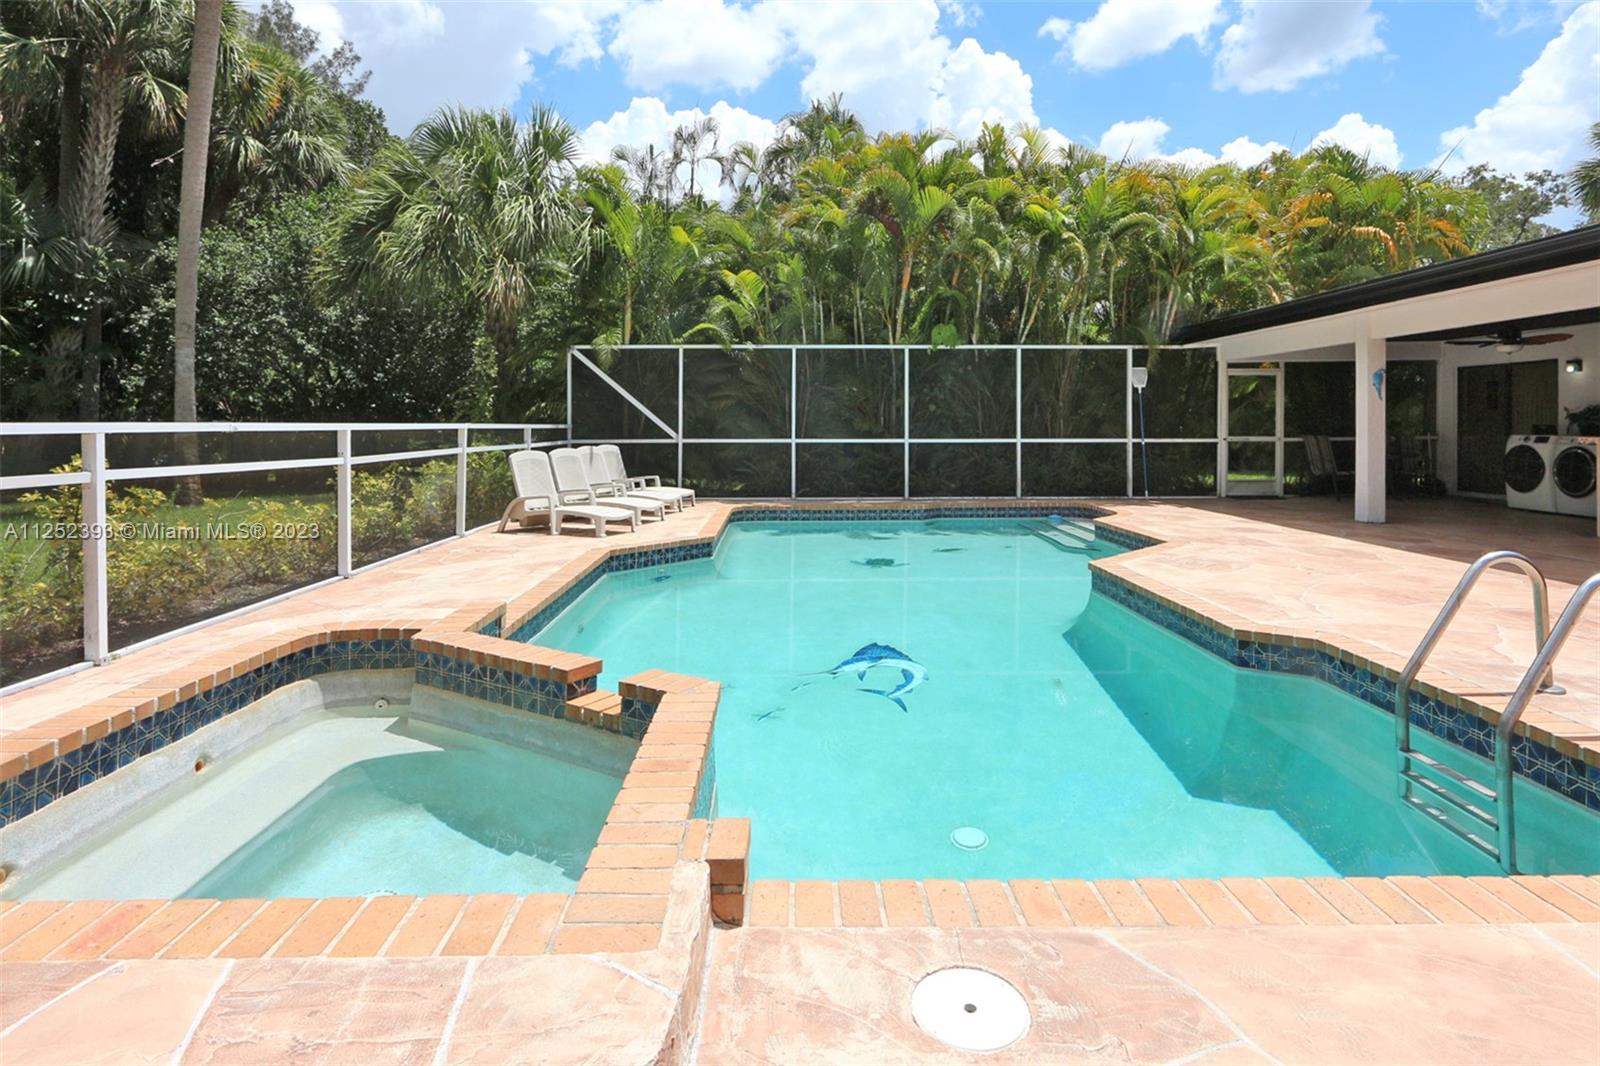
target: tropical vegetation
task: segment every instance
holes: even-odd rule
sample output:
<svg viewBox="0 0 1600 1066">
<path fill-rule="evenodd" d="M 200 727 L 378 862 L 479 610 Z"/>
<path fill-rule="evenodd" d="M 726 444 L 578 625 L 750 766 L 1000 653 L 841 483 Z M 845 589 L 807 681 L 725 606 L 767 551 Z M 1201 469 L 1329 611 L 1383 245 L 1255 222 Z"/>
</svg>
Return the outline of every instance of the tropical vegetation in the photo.
<svg viewBox="0 0 1600 1066">
<path fill-rule="evenodd" d="M 188 326 L 177 291 L 184 144 L 205 146 L 202 247 L 195 273 L 194 412 L 201 417 L 543 417 L 555 413 L 566 346 L 680 342 L 1157 344 L 1187 319 L 1280 300 L 1547 232 L 1537 219 L 1571 200 L 1594 212 L 1596 163 L 1565 175 L 1391 171 L 1336 145 L 1209 169 L 1107 158 L 1034 129 L 989 125 L 967 140 L 938 131 L 870 132 L 837 97 L 787 117 L 772 144 L 724 143 L 712 118 L 680 128 L 663 145 L 618 149 L 609 160 L 585 159 L 573 128 L 547 109 L 525 116 L 445 108 L 402 139 L 387 132 L 350 41 L 328 51 L 281 0 L 253 11 L 222 4 L 209 134 L 185 133 L 196 30 L 193 0 L 42 0 L 0 7 L 0 220 L 6 299 L 0 313 L 0 404 L 6 417 L 171 417 L 175 392 L 188 415 Z"/>
</svg>

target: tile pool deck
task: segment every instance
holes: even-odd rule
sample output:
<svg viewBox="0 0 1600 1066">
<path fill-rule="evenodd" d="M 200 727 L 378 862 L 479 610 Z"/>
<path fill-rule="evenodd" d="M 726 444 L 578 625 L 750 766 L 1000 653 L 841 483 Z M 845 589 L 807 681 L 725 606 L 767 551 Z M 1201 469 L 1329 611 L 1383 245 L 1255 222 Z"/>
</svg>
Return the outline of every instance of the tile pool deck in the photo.
<svg viewBox="0 0 1600 1066">
<path fill-rule="evenodd" d="M 447 947 L 473 906 L 456 899 L 423 958 L 371 957 L 395 944 L 402 910 L 393 902 L 369 926 L 396 920 L 374 952 L 337 951 L 377 901 L 357 901 L 324 946 L 299 958 L 282 951 L 299 924 L 247 958 L 248 921 L 227 930 L 206 958 L 183 958 L 224 905 L 202 911 L 152 947 L 116 950 L 177 904 L 145 912 L 97 957 L 62 950 L 117 911 L 61 908 L 51 934 L 14 930 L 25 905 L 0 913 L 0 1056 L 8 1062 L 157 1058 L 211 1061 L 655 1061 L 881 1061 L 953 1057 L 910 1025 L 907 995 L 915 977 L 962 958 L 1016 980 L 1034 1008 L 1035 1030 L 1000 1059 L 1383 1060 L 1595 1061 L 1600 1040 L 1600 880 L 1351 879 L 1345 882 L 1087 882 L 759 883 L 749 887 L 746 927 L 707 929 L 707 871 L 680 821 L 680 848 L 655 877 L 672 881 L 662 900 L 656 946 L 600 936 L 574 946 L 579 953 L 520 956 L 502 950 L 514 921 L 541 897 L 478 906 L 501 915 L 495 938 L 460 956 Z M 1586 523 L 1450 501 L 1396 503 L 1389 526 L 1356 527 L 1344 507 L 1318 501 L 1115 503 L 1109 523 L 1164 542 L 1101 564 L 1128 583 L 1235 630 L 1336 646 L 1382 669 L 1397 671 L 1469 559 L 1496 546 L 1525 549 L 1550 577 L 1554 611 L 1600 562 L 1600 545 Z M 82 731 L 102 701 L 131 688 L 175 691 L 222 661 L 240 661 L 306 627 L 357 623 L 440 629 L 511 603 L 507 618 L 532 612 L 611 551 L 705 539 L 721 528 L 732 508 L 709 502 L 629 537 L 474 534 L 0 701 L 0 761 L 28 760 L 65 724 Z M 1526 588 L 1512 575 L 1493 575 L 1465 609 L 1423 680 L 1491 708 L 1504 701 L 1532 650 Z M 1567 697 L 1539 696 L 1524 721 L 1563 750 L 1600 765 L 1600 620 L 1590 619 L 1556 667 Z M 1097 900 L 1107 919 L 1079 920 L 1086 900 Z"/>
</svg>

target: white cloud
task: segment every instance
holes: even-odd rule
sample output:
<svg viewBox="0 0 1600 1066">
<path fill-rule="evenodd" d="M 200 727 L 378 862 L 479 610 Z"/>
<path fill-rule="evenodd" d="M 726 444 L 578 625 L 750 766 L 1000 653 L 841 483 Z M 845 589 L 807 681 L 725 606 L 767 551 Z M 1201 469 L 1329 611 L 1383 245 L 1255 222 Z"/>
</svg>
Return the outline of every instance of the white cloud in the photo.
<svg viewBox="0 0 1600 1066">
<path fill-rule="evenodd" d="M 585 159 L 600 162 L 609 161 L 612 147 L 622 144 L 642 149 L 653 144 L 661 152 L 670 151 L 672 130 L 708 116 L 716 120 L 720 147 L 727 148 L 740 141 L 751 141 L 760 149 L 770 143 L 776 135 L 776 125 L 773 121 L 721 100 L 706 111 L 696 108 L 670 111 L 658 97 L 635 97 L 625 110 L 613 113 L 609 118 L 592 123 L 581 131 L 582 154 Z M 698 166 L 694 175 L 697 189 L 717 190 L 721 168 L 709 159 Z M 680 178 L 687 180 L 686 172 Z"/>
<path fill-rule="evenodd" d="M 1245 135 L 1226 143 L 1217 154 L 1198 147 L 1185 147 L 1168 153 L 1163 146 L 1171 126 L 1159 118 L 1147 117 L 1141 120 L 1115 122 L 1099 139 L 1097 150 L 1111 159 L 1156 160 L 1202 169 L 1224 162 L 1247 168 L 1258 164 L 1277 151 L 1284 150 L 1285 146 L 1275 141 L 1258 144 Z"/>
<path fill-rule="evenodd" d="M 1103 133 L 1098 143 L 1098 151 L 1109 158 L 1116 159 L 1127 157 L 1133 159 L 1145 159 L 1159 156 L 1163 140 L 1171 128 L 1169 124 L 1157 118 L 1148 117 L 1140 120 L 1116 122 Z"/>
<path fill-rule="evenodd" d="M 1032 80 L 1016 60 L 1002 52 L 988 53 L 973 39 L 965 38 L 946 58 L 931 87 L 933 94 L 928 116 L 929 124 L 951 130 L 962 136 L 974 135 L 984 123 L 998 122 L 1009 127 L 1019 122 L 1031 125 L 1037 121 L 1032 104 Z"/>
<path fill-rule="evenodd" d="M 1397 168 L 1402 158 L 1394 132 L 1390 129 L 1381 125 L 1367 122 L 1360 113 L 1346 113 L 1334 125 L 1316 134 L 1310 142 L 1310 147 L 1332 144 L 1339 145 L 1368 158 L 1374 163 L 1390 168 Z"/>
<path fill-rule="evenodd" d="M 1308 0 L 1301 2 L 1275 2 L 1271 0 L 1242 0 L 1240 20 L 1224 30 L 1213 76 L 1217 88 L 1236 88 L 1248 94 L 1265 90 L 1288 91 L 1304 80 L 1335 71 L 1357 59 L 1382 53 L 1385 46 L 1377 34 L 1381 20 L 1366 1 Z"/>
<path fill-rule="evenodd" d="M 1456 168 L 1482 163 L 1513 173 L 1544 169 L 1564 169 L 1576 159 L 1589 126 L 1600 118 L 1600 3 L 1590 2 L 1573 11 L 1533 63 L 1524 69 L 1517 85 L 1493 105 L 1478 112 L 1471 123 L 1445 131 L 1440 138 L 1443 151 L 1455 150 L 1447 165 Z"/>
<path fill-rule="evenodd" d="M 528 8 L 533 36 L 531 50 L 540 55 L 555 54 L 562 65 L 576 66 L 586 61 L 599 60 L 605 53 L 601 42 L 602 28 L 610 18 L 624 9 L 625 0 L 566 0 L 560 3 L 534 5 Z"/>
<path fill-rule="evenodd" d="M 659 0 L 627 7 L 620 15 L 609 51 L 620 62 L 630 85 L 647 90 L 658 90 L 672 84 L 687 84 L 701 89 L 722 85 L 749 91 L 764 82 L 784 56 L 784 37 L 781 28 L 763 7 L 747 8 L 717 0 Z"/>
<path fill-rule="evenodd" d="M 937 0 L 941 12 L 956 28 L 963 28 L 976 23 L 981 18 L 982 10 L 978 4 L 964 0 Z"/>
<path fill-rule="evenodd" d="M 785 30 L 793 57 L 808 66 L 801 80 L 801 102 L 842 92 L 846 103 L 870 128 L 906 128 L 945 124 L 962 136 L 974 134 L 981 119 L 1003 117 L 1007 122 L 1035 123 L 1031 79 L 1014 59 L 1003 52 L 989 52 L 969 37 L 956 45 L 938 31 L 940 5 L 934 0 L 881 4 L 861 4 L 830 0 L 766 0 L 756 10 L 769 15 Z"/>
<path fill-rule="evenodd" d="M 1076 23 L 1057 17 L 1048 18 L 1040 27 L 1038 35 L 1052 38 L 1063 43 L 1057 58 L 1070 59 L 1076 66 L 1090 70 L 1109 70 L 1135 59 L 1164 52 L 1186 36 L 1203 45 L 1209 32 L 1223 17 L 1221 0 L 1105 0 L 1089 19 Z"/>
<path fill-rule="evenodd" d="M 630 6 L 623 0 L 574 0 L 546 3 L 455 3 L 442 0 L 396 0 L 392 3 L 321 0 L 296 0 L 324 29 L 353 40 L 374 73 L 368 90 L 397 132 L 405 133 L 437 106 L 457 103 L 480 107 L 509 106 L 544 61 L 573 66 L 611 55 L 643 98 L 662 96 L 669 85 L 746 90 L 765 84 L 775 71 L 791 63 L 801 72 L 794 107 L 838 92 L 870 129 L 944 126 L 970 137 L 982 122 L 1037 123 L 1031 78 L 1014 58 L 969 39 L 951 40 L 940 28 L 973 21 L 979 10 L 967 0 L 908 0 L 884 5 L 834 0 L 655 0 Z"/>
<path fill-rule="evenodd" d="M 327 54 L 337 47 L 346 36 L 343 19 L 335 3 L 330 0 L 296 0 L 294 7 L 295 20 L 319 34 L 318 51 L 323 54 Z"/>
<path fill-rule="evenodd" d="M 393 0 L 393 2 L 367 6 L 372 9 L 363 13 L 364 22 L 363 39 L 381 46 L 396 44 L 415 44 L 436 38 L 444 31 L 445 17 L 442 8 L 429 0 Z M 353 10 L 356 5 L 346 5 L 346 10 Z"/>
<path fill-rule="evenodd" d="M 1287 150 L 1284 144 L 1270 140 L 1263 144 L 1257 144 L 1246 136 L 1241 136 L 1221 146 L 1220 156 L 1222 160 L 1244 168 L 1255 167 L 1276 153 Z"/>
</svg>

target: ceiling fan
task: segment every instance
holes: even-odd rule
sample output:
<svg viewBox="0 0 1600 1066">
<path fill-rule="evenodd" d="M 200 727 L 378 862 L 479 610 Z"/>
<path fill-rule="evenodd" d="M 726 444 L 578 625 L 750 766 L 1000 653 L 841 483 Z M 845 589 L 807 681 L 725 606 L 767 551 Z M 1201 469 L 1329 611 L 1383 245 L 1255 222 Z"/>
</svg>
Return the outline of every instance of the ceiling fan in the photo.
<svg viewBox="0 0 1600 1066">
<path fill-rule="evenodd" d="M 1569 333 L 1549 333 L 1524 336 L 1520 329 L 1512 327 L 1498 331 L 1492 339 L 1479 339 L 1447 340 L 1448 344 L 1481 347 L 1493 347 L 1502 354 L 1512 354 L 1527 346 L 1554 343 L 1570 339 L 1573 335 Z"/>
</svg>

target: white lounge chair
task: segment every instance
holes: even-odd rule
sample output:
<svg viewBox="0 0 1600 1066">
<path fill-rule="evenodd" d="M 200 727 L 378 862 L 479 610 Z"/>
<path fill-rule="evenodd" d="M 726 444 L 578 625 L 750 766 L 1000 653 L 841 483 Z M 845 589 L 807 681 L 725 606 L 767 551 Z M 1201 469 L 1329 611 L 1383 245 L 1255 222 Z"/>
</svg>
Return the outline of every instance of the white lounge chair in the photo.
<svg viewBox="0 0 1600 1066">
<path fill-rule="evenodd" d="M 631 495 L 618 483 L 598 473 L 590 459 L 576 448 L 553 449 L 550 454 L 558 495 L 563 503 L 575 498 L 602 506 L 613 506 L 637 512 L 641 519 L 648 517 L 664 520 L 666 504 L 660 499 Z"/>
<path fill-rule="evenodd" d="M 655 498 L 674 504 L 680 511 L 684 505 L 696 506 L 695 490 L 661 485 L 659 476 L 629 477 L 626 472 L 620 450 L 615 444 L 598 445 L 595 452 L 603 461 L 611 479 L 625 486 L 630 494 Z"/>
<path fill-rule="evenodd" d="M 605 537 L 607 522 L 629 522 L 633 530 L 639 529 L 638 512 L 616 507 L 572 505 L 560 502 L 556 487 L 550 457 L 540 450 L 524 450 L 511 453 L 509 459 L 517 496 L 506 508 L 498 529 L 502 533 L 513 520 L 529 526 L 531 519 L 542 516 L 548 518 L 551 534 L 559 534 L 564 518 L 584 518 L 592 524 L 596 536 Z"/>
</svg>

